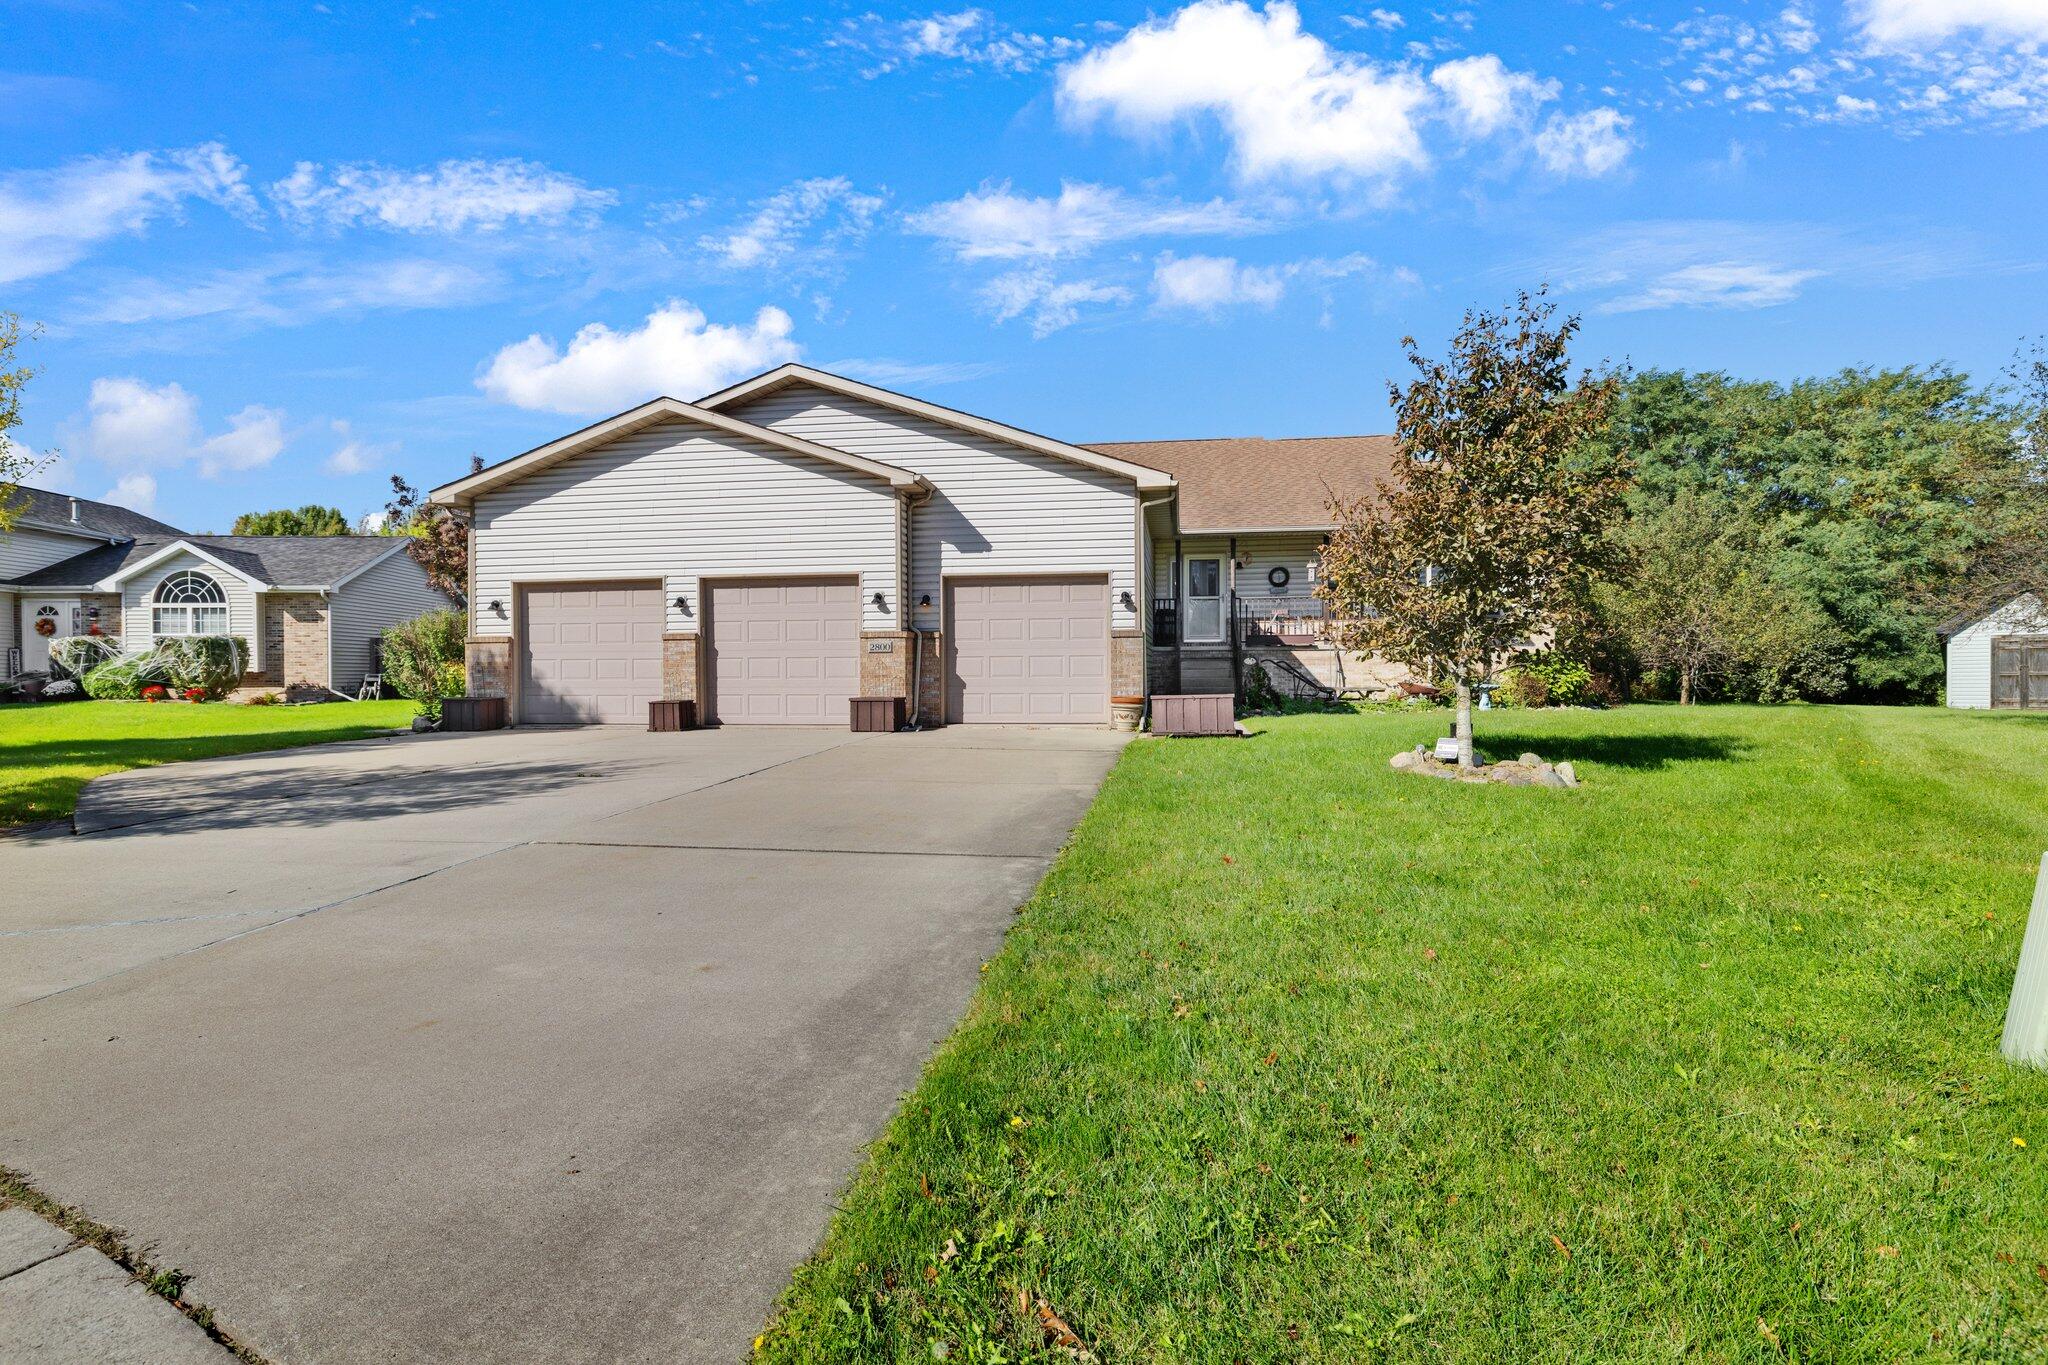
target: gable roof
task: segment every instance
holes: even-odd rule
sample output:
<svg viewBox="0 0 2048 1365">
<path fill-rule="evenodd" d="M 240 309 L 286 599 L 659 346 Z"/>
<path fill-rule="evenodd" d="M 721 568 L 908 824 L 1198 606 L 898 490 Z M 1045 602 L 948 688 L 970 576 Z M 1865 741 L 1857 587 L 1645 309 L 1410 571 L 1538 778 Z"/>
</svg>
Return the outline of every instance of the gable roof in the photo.
<svg viewBox="0 0 2048 1365">
<path fill-rule="evenodd" d="M 466 501 L 481 493 L 516 481 L 539 469 L 587 451 L 651 425 L 672 421 L 685 421 L 754 440 L 886 481 L 894 489 L 927 489 L 931 486 L 919 475 L 881 462 L 837 450 L 721 413 L 664 396 L 497 463 L 432 491 L 429 501 L 440 504 Z"/>
<path fill-rule="evenodd" d="M 802 384 L 858 399 L 984 437 L 999 440 L 1063 460 L 1132 479 L 1141 491 L 1171 489 L 1175 482 L 1173 475 L 1161 469 L 1096 448 L 1077 446 L 1016 427 L 947 408 L 804 365 L 791 362 L 699 399 L 699 407 L 715 409 L 731 408 L 789 385 Z"/>
<path fill-rule="evenodd" d="M 1178 523 L 1182 533 L 1266 530 L 1326 530 L 1334 524 L 1327 507 L 1332 494 L 1348 500 L 1374 494 L 1381 482 L 1390 481 L 1401 454 L 1397 439 L 1390 434 L 1272 439 L 1256 437 L 1107 443 L 1092 444 L 1090 449 L 1171 472 L 1178 483 Z"/>
<path fill-rule="evenodd" d="M 404 537 L 335 536 L 329 537 L 172 536 L 142 538 L 98 547 L 15 579 L 15 586 L 110 590 L 157 562 L 188 550 L 262 591 L 285 587 L 332 589 L 405 547 Z"/>
<path fill-rule="evenodd" d="M 18 487 L 14 501 L 19 521 L 39 527 L 111 539 L 144 536 L 175 536 L 184 534 L 177 528 L 124 507 L 23 485 Z"/>
<path fill-rule="evenodd" d="M 2048 612 L 2048 589 L 2039 590 L 2022 587 L 2000 591 L 1957 613 L 1935 626 L 1936 637 L 1945 642 L 1957 633 L 2026 598 L 2033 597 L 2044 612 Z"/>
</svg>

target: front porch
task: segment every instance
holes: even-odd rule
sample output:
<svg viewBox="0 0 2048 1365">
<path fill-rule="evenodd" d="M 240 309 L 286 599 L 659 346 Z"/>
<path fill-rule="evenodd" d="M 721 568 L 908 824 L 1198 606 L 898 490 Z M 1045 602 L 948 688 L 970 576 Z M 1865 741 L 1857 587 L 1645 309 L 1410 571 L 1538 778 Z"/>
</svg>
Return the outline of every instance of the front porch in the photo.
<svg viewBox="0 0 2048 1365">
<path fill-rule="evenodd" d="M 1214 604 L 1204 603 L 1190 616 L 1181 600 L 1170 597 L 1155 598 L 1151 605 L 1151 683 L 1153 692 L 1228 693 L 1242 697 L 1249 668 L 1262 667 L 1284 696 L 1367 699 L 1386 693 L 1411 676 L 1406 668 L 1374 659 L 1363 660 L 1338 649 L 1334 641 L 1335 620 L 1322 600 L 1304 595 L 1245 596 L 1233 593 Z"/>
</svg>

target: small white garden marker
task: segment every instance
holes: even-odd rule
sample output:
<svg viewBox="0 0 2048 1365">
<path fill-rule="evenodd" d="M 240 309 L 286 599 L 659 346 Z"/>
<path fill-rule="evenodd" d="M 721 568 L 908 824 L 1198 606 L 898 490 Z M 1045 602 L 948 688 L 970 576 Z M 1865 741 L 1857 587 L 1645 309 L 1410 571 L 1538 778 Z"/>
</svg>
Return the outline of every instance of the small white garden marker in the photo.
<svg viewBox="0 0 2048 1365">
<path fill-rule="evenodd" d="M 2025 932 L 2005 1024 L 2001 1049 L 2004 1056 L 2013 1063 L 2048 1068 L 2048 854 L 2044 854 L 2028 925 Z"/>
</svg>

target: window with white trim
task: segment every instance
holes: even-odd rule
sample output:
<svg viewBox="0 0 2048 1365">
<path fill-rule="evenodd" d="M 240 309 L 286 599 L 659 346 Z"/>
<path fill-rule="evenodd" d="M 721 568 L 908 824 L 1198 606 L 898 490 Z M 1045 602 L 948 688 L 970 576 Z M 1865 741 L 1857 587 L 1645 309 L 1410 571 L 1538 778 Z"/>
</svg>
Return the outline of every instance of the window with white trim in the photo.
<svg viewBox="0 0 2048 1365">
<path fill-rule="evenodd" d="M 153 595 L 152 624 L 154 636 L 225 635 L 229 628 L 229 611 L 225 594 L 219 583 L 208 575 L 187 570 L 173 573 L 160 582 Z"/>
</svg>

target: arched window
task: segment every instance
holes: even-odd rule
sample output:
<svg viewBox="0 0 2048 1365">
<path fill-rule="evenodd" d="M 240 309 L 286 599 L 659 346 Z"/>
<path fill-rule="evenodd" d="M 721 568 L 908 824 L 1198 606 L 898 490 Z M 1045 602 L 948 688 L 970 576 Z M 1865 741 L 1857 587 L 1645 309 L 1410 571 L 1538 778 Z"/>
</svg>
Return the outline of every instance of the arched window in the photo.
<svg viewBox="0 0 2048 1365">
<path fill-rule="evenodd" d="M 225 635 L 230 625 L 226 595 L 218 582 L 205 574 L 187 570 L 171 574 L 160 582 L 153 596 L 153 633 L 157 636 Z"/>
</svg>

